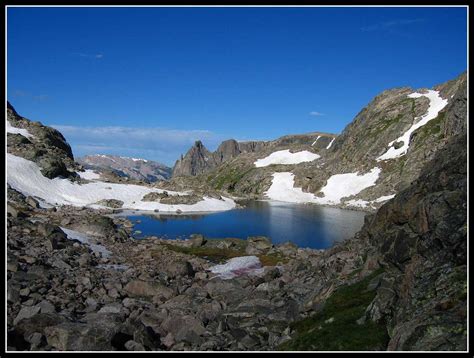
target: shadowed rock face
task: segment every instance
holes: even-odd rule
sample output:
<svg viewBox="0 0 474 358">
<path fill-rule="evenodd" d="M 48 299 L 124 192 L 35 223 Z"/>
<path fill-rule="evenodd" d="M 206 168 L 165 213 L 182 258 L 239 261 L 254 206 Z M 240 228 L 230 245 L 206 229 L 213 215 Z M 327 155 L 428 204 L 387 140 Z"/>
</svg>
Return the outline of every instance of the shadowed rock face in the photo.
<svg viewBox="0 0 474 358">
<path fill-rule="evenodd" d="M 238 142 L 232 139 L 225 141 L 221 143 L 214 154 L 214 156 L 216 160 L 216 162 L 221 163 L 228 160 L 233 158 L 240 154 L 241 152 Z"/>
<path fill-rule="evenodd" d="M 221 143 L 215 152 L 208 151 L 201 141 L 196 141 L 189 151 L 177 161 L 173 169 L 172 177 L 187 176 L 194 176 L 208 172 L 222 164 L 238 156 L 243 153 L 251 153 L 262 149 L 266 144 L 266 142 L 260 141 L 238 142 L 232 138 Z"/>
<path fill-rule="evenodd" d="M 177 161 L 173 169 L 172 176 L 193 176 L 199 174 L 203 172 L 208 168 L 212 168 L 216 166 L 212 153 L 208 151 L 201 141 L 196 141 L 194 145 L 186 154 L 186 155 Z"/>
<path fill-rule="evenodd" d="M 73 154 L 70 146 L 60 132 L 53 128 L 42 125 L 40 122 L 33 122 L 19 115 L 10 103 L 7 104 L 7 119 L 13 127 L 25 129 L 33 136 L 28 138 L 20 134 L 7 133 L 7 152 L 34 162 L 39 165 L 42 170 L 43 175 L 51 179 L 59 176 L 72 178 L 76 176 L 75 171 L 78 167 L 74 160 Z"/>
<path fill-rule="evenodd" d="M 376 298 L 366 313 L 373 321 L 386 321 L 391 339 L 388 346 L 389 350 L 466 350 L 467 220 L 467 160 L 466 133 L 452 138 L 423 169 L 419 178 L 380 209 L 364 226 L 360 234 L 372 247 L 373 254 L 386 269 L 383 287 L 379 288 Z"/>
</svg>

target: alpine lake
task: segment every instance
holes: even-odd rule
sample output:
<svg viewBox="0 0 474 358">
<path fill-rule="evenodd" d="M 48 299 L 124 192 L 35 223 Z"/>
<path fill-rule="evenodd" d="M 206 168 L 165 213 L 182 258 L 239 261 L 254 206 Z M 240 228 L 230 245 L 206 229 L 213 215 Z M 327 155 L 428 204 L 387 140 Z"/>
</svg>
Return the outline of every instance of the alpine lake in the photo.
<svg viewBox="0 0 474 358">
<path fill-rule="evenodd" d="M 302 248 L 323 249 L 329 248 L 336 243 L 352 237 L 362 226 L 364 222 L 365 212 L 306 204 L 293 204 L 270 201 L 241 201 L 242 208 L 222 212 L 208 213 L 185 213 L 177 214 L 134 211 L 122 212 L 121 216 L 126 216 L 134 225 L 133 238 L 138 239 L 150 236 L 155 236 L 167 239 L 187 239 L 193 234 L 201 234 L 208 239 L 236 238 L 245 239 L 251 236 L 267 236 L 275 245 L 290 241 Z"/>
</svg>

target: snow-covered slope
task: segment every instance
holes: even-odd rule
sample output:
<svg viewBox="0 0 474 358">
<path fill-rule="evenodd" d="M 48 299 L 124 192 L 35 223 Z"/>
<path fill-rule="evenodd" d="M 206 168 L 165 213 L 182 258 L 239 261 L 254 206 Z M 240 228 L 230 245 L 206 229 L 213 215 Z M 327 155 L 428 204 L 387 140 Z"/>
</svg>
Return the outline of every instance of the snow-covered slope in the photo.
<svg viewBox="0 0 474 358">
<path fill-rule="evenodd" d="M 83 172 L 78 172 L 78 175 L 82 178 L 88 180 L 93 180 L 100 179 L 100 174 L 97 173 L 90 169 L 87 169 Z"/>
<path fill-rule="evenodd" d="M 96 203 L 101 200 L 108 199 L 114 199 L 123 201 L 123 209 L 150 210 L 157 210 L 165 212 L 174 212 L 178 210 L 185 212 L 203 212 L 229 210 L 235 207 L 234 201 L 228 198 L 218 199 L 204 197 L 204 200 L 192 205 L 179 204 L 175 205 L 162 204 L 158 202 L 149 202 L 141 201 L 144 195 L 153 192 L 163 192 L 163 190 L 151 188 L 139 185 L 106 183 L 97 181 L 85 184 L 80 184 L 72 182 L 67 179 L 58 178 L 50 179 L 43 176 L 39 168 L 35 163 L 8 153 L 7 158 L 7 182 L 13 188 L 24 194 L 41 198 L 48 204 L 57 205 L 65 205 L 99 207 Z M 181 193 L 168 191 L 168 195 L 185 195 L 188 193 Z"/>
<path fill-rule="evenodd" d="M 265 194 L 269 199 L 286 202 L 299 203 L 310 202 L 314 202 L 316 198 L 314 195 L 315 194 L 303 192 L 301 188 L 294 187 L 294 174 L 290 172 L 280 172 L 273 174 L 273 178 L 271 186 Z"/>
<path fill-rule="evenodd" d="M 256 167 L 263 167 L 268 166 L 274 164 L 298 164 L 304 162 L 309 162 L 320 158 L 320 155 L 307 151 L 302 151 L 294 153 L 291 153 L 290 150 L 280 150 L 272 153 L 268 156 L 264 158 L 256 160 L 254 163 Z"/>
<path fill-rule="evenodd" d="M 266 194 L 267 197 L 273 200 L 298 203 L 303 203 L 308 202 L 320 204 L 331 205 L 341 204 L 343 198 L 349 197 L 357 194 L 369 187 L 375 185 L 381 171 L 377 166 L 367 173 L 362 175 L 358 173 L 349 173 L 333 175 L 328 179 L 326 185 L 319 191 L 325 195 L 320 198 L 311 193 L 303 192 L 302 189 L 294 186 L 294 177 L 293 173 L 287 172 L 274 173 L 273 176 L 272 184 Z M 352 202 L 358 206 L 359 202 Z"/>
<path fill-rule="evenodd" d="M 30 138 L 34 136 L 26 129 L 20 128 L 15 127 L 11 125 L 10 121 L 7 120 L 6 123 L 6 129 L 7 133 L 18 134 L 20 134 L 27 138 Z"/>
<path fill-rule="evenodd" d="M 431 120 L 437 117 L 440 111 L 445 108 L 449 100 L 441 98 L 438 91 L 428 90 L 427 93 L 421 93 L 415 92 L 408 95 L 409 98 L 427 97 L 430 101 L 428 111 L 420 118 L 414 118 L 419 120 L 412 125 L 409 129 L 398 138 L 388 144 L 389 148 L 385 153 L 377 158 L 378 161 L 393 159 L 404 155 L 407 153 L 410 143 L 411 134 L 417 129 L 427 124 Z M 400 142 L 404 143 L 400 147 L 396 148 L 394 144 Z"/>
</svg>

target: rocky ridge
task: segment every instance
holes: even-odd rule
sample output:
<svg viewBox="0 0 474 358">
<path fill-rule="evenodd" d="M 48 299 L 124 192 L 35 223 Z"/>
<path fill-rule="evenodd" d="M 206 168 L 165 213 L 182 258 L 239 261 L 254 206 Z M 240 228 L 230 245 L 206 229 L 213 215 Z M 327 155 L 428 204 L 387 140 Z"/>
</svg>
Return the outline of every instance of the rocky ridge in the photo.
<svg viewBox="0 0 474 358">
<path fill-rule="evenodd" d="M 321 190 L 333 175 L 348 173 L 364 174 L 375 168 L 380 168 L 380 174 L 375 185 L 367 188 L 355 195 L 345 197 L 338 206 L 374 211 L 382 205 L 384 201 L 378 199 L 391 196 L 405 188 L 419 176 L 422 167 L 432 159 L 437 151 L 447 143 L 449 138 L 462 132 L 467 122 L 467 77 L 465 72 L 455 79 L 434 87 L 448 103 L 438 114 L 438 116 L 413 132 L 410 138 L 410 145 L 407 153 L 397 158 L 381 161 L 377 160 L 388 148 L 388 144 L 405 132 L 425 114 L 429 107 L 429 100 L 425 97 L 411 98 L 407 96 L 415 91 L 407 87 L 384 91 L 373 99 L 337 137 L 321 133 L 283 137 L 275 141 L 266 142 L 254 151 L 238 154 L 234 149 L 221 164 L 216 163 L 211 154 L 204 152 L 203 156 L 212 164 L 193 172 L 178 170 L 180 176 L 174 174 L 170 183 L 163 184 L 169 189 L 187 187 L 217 189 L 238 197 L 257 198 L 265 198 L 265 193 L 272 184 L 272 175 L 277 172 L 290 172 L 294 174 L 294 187 L 301 188 L 304 192 L 322 195 Z M 255 167 L 254 162 L 278 150 L 288 149 L 292 152 L 305 150 L 319 154 L 321 158 L 313 161 L 290 165 L 275 165 L 259 168 Z M 193 147 L 184 159 L 176 164 L 192 167 L 193 160 L 186 160 L 200 153 L 199 148 L 204 148 L 201 142 L 199 147 Z M 416 90 L 423 93 L 426 89 Z"/>
<path fill-rule="evenodd" d="M 214 152 L 208 151 L 201 141 L 196 141 L 189 151 L 177 161 L 173 169 L 173 178 L 179 177 L 194 176 L 213 172 L 213 170 L 237 157 L 246 157 L 254 153 L 260 154 L 277 150 L 286 149 L 296 150 L 302 146 L 307 146 L 313 144 L 312 147 L 316 151 L 324 148 L 330 143 L 334 136 L 330 134 L 317 132 L 313 133 L 300 135 L 288 135 L 273 141 L 253 141 L 239 142 L 233 139 L 223 141 Z"/>
<path fill-rule="evenodd" d="M 6 121 L 13 127 L 27 130 L 31 135 L 27 137 L 18 133 L 13 133 L 7 132 L 7 152 L 34 162 L 39 165 L 42 170 L 43 175 L 51 179 L 57 177 L 68 177 L 72 179 L 77 178 L 76 170 L 80 170 L 80 166 L 75 162 L 71 148 L 61 133 L 53 128 L 45 126 L 38 122 L 31 121 L 19 115 L 8 101 Z"/>
<path fill-rule="evenodd" d="M 148 182 L 152 183 L 161 180 L 165 180 L 171 177 L 171 169 L 163 164 L 154 161 L 110 155 L 91 155 L 77 158 L 77 162 L 81 164 L 86 169 L 96 170 L 105 174 L 110 171 L 121 177 L 125 177 L 140 181 Z"/>
</svg>

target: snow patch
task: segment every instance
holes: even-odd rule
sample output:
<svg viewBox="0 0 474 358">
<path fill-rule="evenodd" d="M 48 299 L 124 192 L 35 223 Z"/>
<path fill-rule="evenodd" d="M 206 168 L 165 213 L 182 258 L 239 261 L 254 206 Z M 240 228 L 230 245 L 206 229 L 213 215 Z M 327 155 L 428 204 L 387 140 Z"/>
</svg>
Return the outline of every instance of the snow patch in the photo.
<svg viewBox="0 0 474 358">
<path fill-rule="evenodd" d="M 126 271 L 129 267 L 128 265 L 120 264 L 100 264 L 96 266 L 96 267 L 100 269 L 112 270 L 119 271 Z"/>
<path fill-rule="evenodd" d="M 142 201 L 143 196 L 152 192 L 162 193 L 163 190 L 138 185 L 128 184 L 107 183 L 99 181 L 83 184 L 74 183 L 66 179 L 58 178 L 50 179 L 43 176 L 37 164 L 20 157 L 7 153 L 7 182 L 15 189 L 27 196 L 39 197 L 49 204 L 58 205 L 88 206 L 94 208 L 103 207 L 94 203 L 104 199 L 116 199 L 124 202 L 123 209 L 130 209 L 152 211 L 157 209 L 161 212 L 175 212 L 179 210 L 183 212 L 207 212 L 229 210 L 235 208 L 235 202 L 228 198 L 218 199 L 205 197 L 197 203 L 190 205 L 182 204 L 172 205 Z M 167 191 L 169 195 L 187 195 L 188 192 L 179 192 Z"/>
<path fill-rule="evenodd" d="M 327 149 L 329 149 L 332 145 L 335 139 L 336 138 L 333 138 L 326 148 Z"/>
<path fill-rule="evenodd" d="M 358 194 L 358 193 L 367 188 L 374 185 L 378 178 L 381 171 L 381 169 L 375 166 L 372 170 L 365 174 L 359 176 L 358 172 L 333 175 L 328 179 L 326 185 L 320 190 L 326 195 L 322 198 L 317 198 L 317 201 L 322 204 L 339 204 L 342 198 Z"/>
<path fill-rule="evenodd" d="M 139 158 L 127 157 L 120 156 L 121 159 L 129 159 L 135 162 L 139 161 L 141 162 L 145 162 L 145 163 L 149 161 L 144 159 Z"/>
<path fill-rule="evenodd" d="M 112 253 L 104 247 L 104 246 L 92 243 L 92 239 L 88 236 L 80 232 L 64 228 L 65 227 L 60 227 L 61 230 L 67 235 L 68 239 L 72 240 L 76 240 L 90 247 L 92 251 L 101 254 L 102 257 L 109 257 Z"/>
<path fill-rule="evenodd" d="M 7 133 L 18 134 L 28 138 L 35 137 L 26 129 L 21 128 L 13 127 L 9 121 L 7 119 L 6 124 L 6 129 Z"/>
<path fill-rule="evenodd" d="M 298 203 L 315 202 L 316 198 L 312 193 L 303 192 L 301 188 L 294 187 L 294 174 L 290 172 L 281 172 L 273 174 L 272 184 L 268 190 L 265 194 L 266 194 L 269 199 L 285 202 Z"/>
<path fill-rule="evenodd" d="M 354 199 L 344 202 L 345 205 L 355 207 L 365 208 L 370 205 L 370 206 L 375 207 L 374 204 L 382 202 L 387 201 L 395 197 L 395 194 L 390 195 L 382 196 L 376 199 L 369 201 L 367 201 L 359 199 L 356 200 Z"/>
<path fill-rule="evenodd" d="M 319 138 L 320 140 L 321 136 L 318 136 L 314 142 L 313 142 L 311 146 L 314 146 L 318 140 Z"/>
<path fill-rule="evenodd" d="M 302 151 L 294 153 L 291 153 L 289 149 L 283 150 L 274 152 L 268 156 L 262 159 L 258 159 L 254 163 L 256 167 L 263 167 L 268 166 L 274 164 L 298 164 L 304 162 L 309 162 L 320 158 L 320 155 L 307 151 Z"/>
<path fill-rule="evenodd" d="M 355 207 L 366 208 L 370 203 L 370 202 L 363 200 L 360 199 L 354 200 L 355 199 L 344 202 L 345 205 Z"/>
<path fill-rule="evenodd" d="M 115 161 L 113 158 L 109 157 L 111 156 L 100 154 L 95 155 L 98 157 L 104 158 L 116 163 L 116 159 Z"/>
<path fill-rule="evenodd" d="M 382 202 L 387 201 L 393 198 L 394 196 L 395 198 L 395 194 L 390 195 L 382 196 L 378 198 L 373 200 L 373 202 Z"/>
<path fill-rule="evenodd" d="M 77 172 L 78 175 L 82 178 L 88 180 L 93 180 L 98 179 L 100 178 L 100 174 L 95 173 L 93 170 L 87 169 L 86 168 L 85 172 Z"/>
<path fill-rule="evenodd" d="M 236 257 L 229 260 L 224 264 L 211 267 L 210 271 L 215 274 L 222 279 L 230 279 L 239 276 L 247 274 L 248 275 L 258 275 L 264 272 L 260 261 L 258 257 L 254 256 L 244 256 L 242 257 Z"/>
<path fill-rule="evenodd" d="M 427 113 L 420 117 L 419 121 L 415 123 L 401 136 L 388 144 L 390 148 L 382 155 L 375 160 L 379 161 L 397 158 L 406 154 L 409 148 L 409 144 L 411 135 L 415 130 L 427 124 L 431 120 L 437 117 L 439 112 L 448 104 L 448 100 L 441 98 L 438 91 L 428 90 L 428 93 L 420 93 L 416 92 L 408 95 L 409 98 L 418 98 L 423 96 L 428 98 L 430 101 L 429 107 Z M 403 142 L 403 145 L 397 149 L 392 145 L 398 142 Z"/>
<path fill-rule="evenodd" d="M 326 185 L 320 190 L 324 195 L 324 197 L 318 197 L 311 193 L 302 192 L 302 188 L 294 188 L 294 174 L 290 172 L 282 172 L 273 174 L 272 184 L 265 194 L 271 199 L 280 201 L 298 203 L 312 202 L 312 203 L 332 205 L 340 204 L 342 198 L 352 196 L 371 186 L 375 185 L 381 171 L 377 166 L 369 172 L 360 176 L 358 172 L 333 175 L 327 181 Z"/>
</svg>

